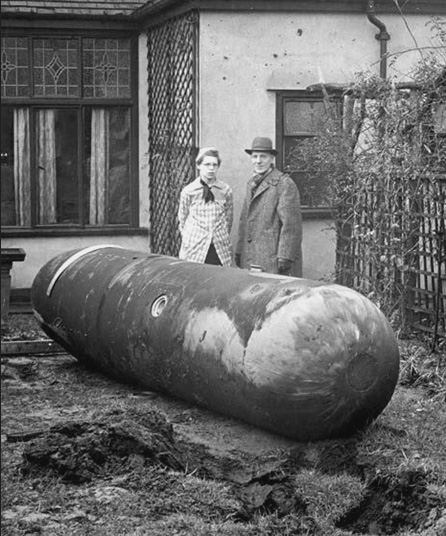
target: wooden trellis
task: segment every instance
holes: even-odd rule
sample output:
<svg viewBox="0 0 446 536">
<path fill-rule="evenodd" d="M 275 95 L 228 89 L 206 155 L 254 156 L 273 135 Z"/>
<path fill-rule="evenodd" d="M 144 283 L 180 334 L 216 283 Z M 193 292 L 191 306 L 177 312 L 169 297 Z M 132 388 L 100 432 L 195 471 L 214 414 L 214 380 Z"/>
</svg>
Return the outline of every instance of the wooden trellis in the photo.
<svg viewBox="0 0 446 536">
<path fill-rule="evenodd" d="M 369 189 L 360 193 L 362 200 L 354 199 L 355 205 L 364 209 L 352 212 L 347 220 L 340 219 L 337 223 L 340 233 L 337 250 L 337 282 L 356 289 L 373 298 L 386 296 L 386 303 L 379 303 L 387 314 L 398 313 L 402 324 L 406 327 L 424 331 L 434 335 L 436 340 L 446 335 L 446 269 L 445 232 L 446 210 L 445 206 L 446 192 L 446 176 L 421 178 L 412 188 L 406 187 L 398 190 L 398 195 L 386 198 L 375 184 L 371 184 Z"/>
<path fill-rule="evenodd" d="M 446 158 L 445 91 L 440 87 L 435 92 L 435 100 L 428 99 L 418 123 L 406 128 L 409 133 L 407 148 L 411 158 L 419 163 L 420 172 L 408 173 L 393 160 L 389 160 L 389 165 L 382 164 L 376 172 L 362 173 L 360 184 L 350 184 L 350 191 L 337 211 L 338 242 L 337 247 L 337 281 L 360 291 L 376 299 L 388 316 L 397 315 L 399 325 L 407 330 L 415 330 L 428 333 L 432 338 L 434 348 L 446 335 Z M 405 146 L 401 146 L 398 158 L 402 158 Z"/>
<path fill-rule="evenodd" d="M 148 31 L 148 93 L 149 115 L 149 160 L 150 192 L 150 218 L 151 248 L 154 253 L 177 256 L 180 244 L 177 216 L 179 198 L 182 187 L 194 178 L 196 148 L 195 144 L 196 88 L 195 84 L 196 64 L 196 47 L 198 16 L 194 10 L 184 15 L 166 22 Z"/>
<path fill-rule="evenodd" d="M 446 235 L 445 231 L 446 213 L 446 175 L 439 175 L 436 177 L 424 178 L 420 185 L 419 192 L 416 198 L 412 200 L 412 214 L 415 230 L 414 234 L 413 257 L 416 259 L 409 268 L 411 276 L 409 278 L 407 307 L 410 315 L 410 321 L 414 328 L 432 333 L 437 337 L 446 336 Z"/>
</svg>

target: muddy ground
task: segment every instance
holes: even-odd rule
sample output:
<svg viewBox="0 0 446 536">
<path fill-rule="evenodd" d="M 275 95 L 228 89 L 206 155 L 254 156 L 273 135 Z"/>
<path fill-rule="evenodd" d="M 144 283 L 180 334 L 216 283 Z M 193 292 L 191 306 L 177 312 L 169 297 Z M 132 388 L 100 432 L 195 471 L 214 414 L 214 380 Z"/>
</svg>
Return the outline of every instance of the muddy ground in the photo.
<svg viewBox="0 0 446 536">
<path fill-rule="evenodd" d="M 84 367 L 68 354 L 49 356 L 2 355 L 2 534 L 93 535 L 258 535 L 357 535 L 382 534 L 442 536 L 446 535 L 446 478 L 445 429 L 435 432 L 437 425 L 446 426 L 446 413 L 440 393 L 399 385 L 390 404 L 376 422 L 366 430 L 348 438 L 310 443 L 296 442 L 166 396 L 122 384 Z M 43 335 L 32 324 L 28 330 L 30 339 Z M 406 370 L 400 383 L 407 383 L 411 372 Z M 11 331 L 9 341 L 17 336 Z"/>
</svg>

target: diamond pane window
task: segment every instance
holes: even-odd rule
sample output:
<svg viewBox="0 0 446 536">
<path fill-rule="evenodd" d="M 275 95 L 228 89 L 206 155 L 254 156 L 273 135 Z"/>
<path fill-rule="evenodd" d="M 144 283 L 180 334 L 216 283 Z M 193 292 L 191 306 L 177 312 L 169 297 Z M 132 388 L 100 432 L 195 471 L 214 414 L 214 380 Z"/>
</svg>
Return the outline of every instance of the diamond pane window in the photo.
<svg viewBox="0 0 446 536">
<path fill-rule="evenodd" d="M 35 39 L 34 44 L 33 55 L 34 95 L 40 97 L 79 97 L 80 92 L 78 78 L 79 71 L 78 62 L 78 41 L 75 39 Z"/>
<path fill-rule="evenodd" d="M 91 33 L 70 34 L 10 35 L 1 38 L 2 76 L 1 92 L 2 98 L 1 122 L 2 160 L 2 226 L 35 228 L 40 227 L 70 227 L 80 232 L 87 227 L 122 226 L 138 226 L 139 204 L 137 191 L 138 175 L 134 167 L 135 133 L 132 127 L 136 112 L 134 98 L 131 54 L 135 41 L 109 32 L 93 38 Z"/>
<path fill-rule="evenodd" d="M 11 37 L 2 38 L 1 53 L 1 86 L 2 90 L 1 97 L 25 97 L 29 96 L 29 64 L 28 43 L 27 38 Z"/>
<path fill-rule="evenodd" d="M 83 39 L 83 76 L 84 74 L 83 87 L 84 97 L 91 98 L 130 98 L 130 39 Z"/>
</svg>

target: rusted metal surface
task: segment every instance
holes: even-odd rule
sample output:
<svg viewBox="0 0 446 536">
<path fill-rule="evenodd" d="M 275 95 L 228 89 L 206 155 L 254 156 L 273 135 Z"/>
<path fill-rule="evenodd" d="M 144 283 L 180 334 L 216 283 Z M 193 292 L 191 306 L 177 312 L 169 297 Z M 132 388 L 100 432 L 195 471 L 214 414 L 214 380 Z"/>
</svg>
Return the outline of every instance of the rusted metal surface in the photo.
<svg viewBox="0 0 446 536">
<path fill-rule="evenodd" d="M 390 325 L 377 307 L 365 297 L 346 287 L 300 279 L 181 261 L 175 258 L 121 249 L 112 246 L 65 253 L 51 260 L 40 270 L 33 283 L 32 298 L 36 316 L 45 332 L 81 361 L 99 368 L 118 379 L 136 384 L 148 389 L 169 394 L 283 435 L 300 440 L 316 440 L 349 433 L 365 425 L 378 416 L 389 402 L 396 386 L 399 370 L 398 346 Z"/>
</svg>

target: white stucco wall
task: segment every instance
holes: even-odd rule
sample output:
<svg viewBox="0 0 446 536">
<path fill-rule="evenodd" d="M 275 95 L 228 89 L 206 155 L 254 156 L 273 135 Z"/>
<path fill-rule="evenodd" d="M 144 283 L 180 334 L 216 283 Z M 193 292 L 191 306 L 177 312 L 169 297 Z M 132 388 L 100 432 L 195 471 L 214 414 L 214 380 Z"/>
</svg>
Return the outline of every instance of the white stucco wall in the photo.
<svg viewBox="0 0 446 536">
<path fill-rule="evenodd" d="M 255 136 L 267 136 L 275 140 L 276 106 L 274 89 L 304 89 L 310 85 L 320 83 L 347 83 L 353 80 L 355 73 L 367 70 L 379 74 L 380 62 L 380 43 L 375 37 L 379 30 L 364 15 L 303 13 L 239 12 L 224 13 L 204 12 L 200 18 L 199 62 L 200 66 L 199 83 L 199 129 L 201 146 L 213 145 L 220 149 L 223 162 L 218 176 L 230 184 L 234 190 L 235 204 L 234 240 L 246 183 L 251 173 L 250 159 L 244 152 Z M 386 26 L 391 38 L 387 43 L 389 55 L 388 76 L 396 76 L 400 79 L 409 79 L 414 62 L 420 58 L 419 51 L 406 52 L 407 50 L 431 45 L 431 36 L 426 24 L 428 16 L 407 16 L 406 21 L 395 15 L 377 16 Z M 328 232 L 326 223 L 307 219 L 304 223 L 304 277 L 317 279 L 331 277 L 335 262 L 335 239 L 333 231 Z"/>
<path fill-rule="evenodd" d="M 119 246 L 140 251 L 147 251 L 146 243 L 148 237 L 141 236 L 133 237 L 129 236 L 123 237 L 104 237 L 78 236 L 77 237 L 39 238 L 41 237 L 23 238 L 10 238 L 2 239 L 2 248 L 22 248 L 26 255 L 24 261 L 20 262 L 14 262 L 10 273 L 11 277 L 11 288 L 18 289 L 31 288 L 34 279 L 39 269 L 47 262 L 63 252 L 77 249 L 81 249 L 100 244 L 118 245 Z"/>
<path fill-rule="evenodd" d="M 201 12 L 200 19 L 199 59 L 199 145 L 216 145 L 220 149 L 223 161 L 219 176 L 233 187 L 235 198 L 235 222 L 233 236 L 235 241 L 238 219 L 246 183 L 251 173 L 250 159 L 244 152 L 255 136 L 262 135 L 275 139 L 275 89 L 303 89 L 318 82 L 339 83 L 350 82 L 356 72 L 367 69 L 379 73 L 380 44 L 375 38 L 378 29 L 368 21 L 366 15 L 252 12 Z M 12 288 L 29 288 L 39 268 L 48 260 L 63 251 L 107 243 L 149 252 L 149 241 L 146 236 L 96 237 L 83 236 L 54 238 L 24 237 L 2 238 L 2 247 L 24 248 L 26 255 L 25 261 L 13 265 L 12 274 Z M 378 15 L 390 33 L 388 72 L 389 76 L 396 74 L 400 79 L 409 78 L 412 65 L 421 56 L 417 50 L 405 51 L 431 45 L 431 35 L 426 24 L 428 16 L 407 16 L 406 21 L 395 15 Z M 328 221 L 306 220 L 303 229 L 304 277 L 329 279 L 333 273 L 335 257 L 335 238 Z M 139 125 L 139 191 L 140 225 L 149 228 L 148 117 L 147 84 L 147 40 L 144 32 L 139 39 Z"/>
<path fill-rule="evenodd" d="M 304 277 L 308 279 L 321 280 L 328 282 L 334 282 L 335 254 L 335 248 L 336 244 L 335 239 L 334 224 L 332 220 L 328 219 L 309 219 L 304 222 L 304 229 L 302 243 L 302 251 L 304 262 Z"/>
</svg>

